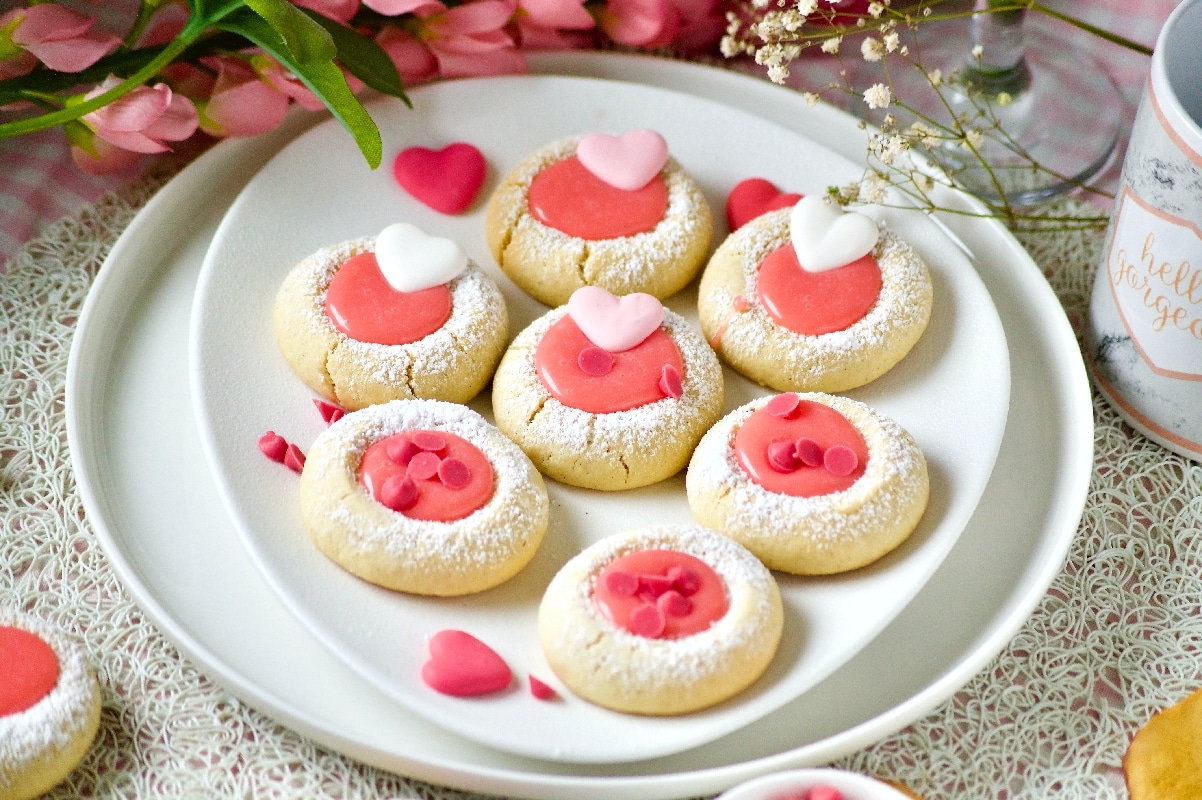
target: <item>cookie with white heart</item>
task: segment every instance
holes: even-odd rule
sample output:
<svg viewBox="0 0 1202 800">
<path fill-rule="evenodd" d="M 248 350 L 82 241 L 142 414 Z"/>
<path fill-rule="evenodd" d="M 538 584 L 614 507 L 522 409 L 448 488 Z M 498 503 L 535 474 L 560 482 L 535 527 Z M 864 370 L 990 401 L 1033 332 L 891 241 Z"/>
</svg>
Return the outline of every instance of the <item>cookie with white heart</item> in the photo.
<svg viewBox="0 0 1202 800">
<path fill-rule="evenodd" d="M 518 334 L 501 360 L 493 384 L 493 411 L 497 426 L 516 442 L 546 476 L 570 485 L 603 490 L 631 489 L 664 480 L 683 468 L 701 435 L 721 414 L 724 392 L 723 375 L 718 359 L 693 326 L 646 293 L 618 297 L 599 287 L 583 287 L 572 294 L 568 304 L 547 312 Z"/>
<path fill-rule="evenodd" d="M 864 214 L 831 208 L 821 197 L 805 197 L 793 207 L 766 213 L 736 230 L 716 249 L 700 280 L 698 308 L 701 328 L 720 357 L 735 369 L 760 384 L 779 391 L 842 392 L 873 381 L 894 367 L 917 344 L 929 322 L 934 298 L 929 269 L 911 245 Z"/>
<path fill-rule="evenodd" d="M 553 142 L 523 159 L 505 176 L 488 201 L 485 236 L 496 263 L 518 286 L 540 302 L 553 307 L 566 303 L 572 292 L 584 285 L 599 286 L 619 295 L 641 292 L 663 299 L 679 291 L 694 278 L 704 264 L 712 238 L 712 212 L 697 183 L 669 153 L 663 138 L 653 131 L 637 130 L 616 137 L 598 133 Z"/>
<path fill-rule="evenodd" d="M 499 288 L 452 240 L 430 235 L 412 225 L 401 223 L 388 226 L 378 236 L 361 238 L 326 247 L 301 261 L 289 272 L 278 291 L 273 317 L 279 348 L 295 372 L 313 391 L 349 410 L 395 399 L 422 398 L 467 402 L 480 392 L 491 378 L 508 338 L 508 312 Z"/>
<path fill-rule="evenodd" d="M 745 547 L 695 523 L 644 527 L 609 537 L 590 546 L 566 563 L 549 583 L 539 607 L 538 637 L 549 666 L 570 690 L 590 702 L 622 712 L 651 715 L 680 715 L 715 705 L 745 690 L 764 673 L 774 656 L 784 628 L 782 600 L 774 576 Z"/>
<path fill-rule="evenodd" d="M 685 480 L 687 498 L 695 520 L 745 545 L 771 569 L 806 575 L 834 574 L 866 566 L 896 548 L 912 534 L 924 514 L 930 490 L 926 462 L 918 443 L 897 422 L 858 401 L 836 395 L 790 392 L 751 401 L 726 415 L 705 434 L 691 458 Z"/>
<path fill-rule="evenodd" d="M 451 596 L 480 592 L 506 581 L 524 568 L 538 551 L 549 521 L 549 501 L 542 477 L 518 447 L 481 416 L 464 405 L 433 400 L 397 400 L 348 413 L 320 434 L 309 449 L 299 481 L 300 511 L 310 538 L 327 557 L 355 576 L 388 589 L 422 595 Z"/>
<path fill-rule="evenodd" d="M 98 732 L 101 710 L 100 688 L 81 646 L 48 623 L 27 613 L 0 610 L 0 799 L 19 800 L 40 796 L 62 781 L 82 760 Z"/>
</svg>

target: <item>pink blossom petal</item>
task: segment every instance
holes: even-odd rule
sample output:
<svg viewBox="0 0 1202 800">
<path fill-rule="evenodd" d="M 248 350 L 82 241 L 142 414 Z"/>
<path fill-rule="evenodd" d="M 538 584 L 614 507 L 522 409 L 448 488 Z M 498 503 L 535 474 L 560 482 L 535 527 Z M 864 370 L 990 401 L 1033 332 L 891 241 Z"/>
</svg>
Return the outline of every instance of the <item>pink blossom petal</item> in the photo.
<svg viewBox="0 0 1202 800">
<path fill-rule="evenodd" d="M 120 39 L 112 35 L 100 33 L 89 33 L 78 38 L 62 41 L 48 41 L 29 45 L 26 49 L 48 67 L 55 70 L 68 73 L 77 73 L 87 68 L 120 45 Z"/>
<path fill-rule="evenodd" d="M 256 76 L 253 80 L 215 90 L 205 109 L 205 120 L 201 127 L 207 132 L 214 135 L 235 137 L 256 135 L 274 130 L 282 121 L 287 111 L 289 101 L 285 95 Z"/>
<path fill-rule="evenodd" d="M 582 0 L 518 0 L 518 6 L 534 24 L 545 28 L 583 30 L 592 29 L 595 25 L 595 20 L 583 6 Z"/>
<path fill-rule="evenodd" d="M 388 27 L 377 38 L 377 43 L 386 53 L 397 69 L 403 82 L 412 84 L 431 79 L 437 74 L 438 64 L 428 47 L 397 27 Z"/>
<path fill-rule="evenodd" d="M 341 22 L 348 22 L 358 10 L 359 0 L 293 0 L 295 5 L 312 10 L 328 18 Z"/>
<path fill-rule="evenodd" d="M 440 36 L 460 36 L 497 31 L 509 22 L 515 10 L 515 3 L 500 0 L 476 0 L 450 9 L 439 17 L 437 22 L 431 22 L 431 27 Z"/>
<path fill-rule="evenodd" d="M 421 18 L 445 11 L 447 7 L 442 3 L 435 0 L 363 0 L 363 5 L 381 14 L 388 16 L 398 16 L 403 14 L 412 13 Z"/>
<path fill-rule="evenodd" d="M 601 16 L 601 24 L 607 35 L 617 43 L 635 46 L 640 46 L 655 39 L 660 33 L 668 19 L 668 5 L 666 0 L 609 0 Z"/>
<path fill-rule="evenodd" d="M 131 168 L 143 158 L 142 154 L 117 147 L 97 138 L 94 142 L 95 155 L 74 144 L 71 148 L 72 159 L 81 170 L 93 175 L 110 175 Z"/>
<path fill-rule="evenodd" d="M 443 77 L 463 77 L 525 73 L 526 63 L 524 55 L 512 48 L 497 50 L 482 53 L 464 54 L 445 51 L 435 47 L 431 47 L 438 62 Z"/>
<path fill-rule="evenodd" d="M 542 27 L 519 15 L 517 20 L 518 36 L 519 42 L 522 49 L 540 51 L 563 50 L 587 48 L 590 44 L 589 34 L 573 31 L 561 31 L 551 28 Z"/>
<path fill-rule="evenodd" d="M 189 99 L 179 94 L 173 94 L 167 109 L 161 116 L 145 129 L 147 135 L 159 140 L 174 141 L 179 141 L 189 138 L 196 130 L 198 126 L 198 113 L 195 107 Z"/>
<path fill-rule="evenodd" d="M 115 132 L 134 132 L 141 131 L 151 124 L 166 111 L 172 100 L 172 90 L 161 82 L 153 87 L 138 87 L 104 107 L 85 116 L 85 120 L 95 124 L 96 129 Z"/>
<path fill-rule="evenodd" d="M 23 19 L 12 33 L 12 39 L 15 44 L 26 48 L 30 45 L 45 42 L 71 40 L 83 35 L 93 26 L 94 19 L 72 9 L 52 4 L 30 6 L 24 10 Z"/>
</svg>

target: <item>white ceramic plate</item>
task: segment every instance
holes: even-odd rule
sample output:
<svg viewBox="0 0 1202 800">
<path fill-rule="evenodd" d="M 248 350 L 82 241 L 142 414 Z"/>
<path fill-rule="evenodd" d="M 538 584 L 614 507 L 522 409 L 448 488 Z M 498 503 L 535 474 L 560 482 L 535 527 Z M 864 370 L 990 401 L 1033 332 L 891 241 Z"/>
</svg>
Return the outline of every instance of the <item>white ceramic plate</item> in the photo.
<svg viewBox="0 0 1202 800">
<path fill-rule="evenodd" d="M 673 156 L 690 170 L 720 215 L 728 191 L 743 178 L 768 175 L 781 186 L 811 194 L 858 177 L 855 164 L 773 122 L 691 95 L 635 84 L 570 77 L 520 76 L 443 83 L 411 91 L 412 111 L 391 98 L 371 105 L 389 159 L 406 146 L 440 147 L 455 141 L 470 141 L 484 153 L 493 173 L 472 213 L 448 218 L 407 197 L 386 167 L 372 172 L 338 123 L 325 122 L 284 148 L 249 183 L 227 213 L 210 246 L 195 294 L 192 349 L 194 401 L 203 443 L 226 506 L 254 559 L 286 604 L 338 657 L 397 702 L 465 736 L 505 751 L 567 762 L 613 762 L 657 757 L 711 741 L 767 714 L 819 682 L 866 644 L 915 594 L 954 545 L 986 485 L 1005 427 L 1009 396 L 1009 360 L 1000 320 L 967 257 L 921 212 L 883 211 L 879 216 L 923 253 L 936 288 L 932 322 L 916 348 L 884 378 L 852 394 L 898 421 L 915 436 L 928 460 L 933 492 L 920 528 L 903 547 L 870 568 L 823 580 L 778 576 L 786 609 L 785 633 L 769 673 L 733 701 L 683 717 L 647 717 L 616 713 L 577 699 L 561 688 L 562 702 L 541 703 L 522 690 L 468 700 L 433 693 L 419 678 L 430 636 L 445 628 L 469 630 L 495 648 L 516 670 L 558 685 L 543 660 L 537 639 L 537 609 L 547 583 L 566 560 L 594 541 L 651 522 L 692 520 L 683 489 L 683 474 L 646 489 L 616 493 L 580 490 L 549 482 L 553 518 L 539 555 L 519 576 L 494 591 L 455 599 L 424 598 L 378 589 L 341 570 L 311 544 L 300 518 L 295 476 L 260 455 L 254 443 L 269 428 L 306 449 L 324 425 L 312 406 L 313 392 L 294 375 L 278 351 L 271 322 L 276 292 L 286 273 L 305 256 L 326 245 L 377 232 L 394 221 L 412 222 L 430 233 L 454 239 L 503 286 L 515 333 L 547 310 L 506 280 L 489 255 L 484 236 L 483 203 L 491 186 L 524 156 L 551 141 L 577 133 L 655 128 L 669 141 Z M 728 370 L 727 411 L 763 392 Z M 696 293 L 687 292 L 668 303 L 696 324 Z M 491 419 L 488 391 L 473 405 Z"/>
<path fill-rule="evenodd" d="M 270 136 L 222 142 L 161 191 L 136 218 L 114 247 L 85 305 L 70 358 L 66 393 L 68 433 L 75 472 L 90 524 L 122 583 L 154 624 L 209 676 L 247 704 L 338 752 L 395 772 L 471 791 L 554 800 L 647 800 L 712 794 L 761 774 L 830 762 L 902 728 L 954 693 L 1007 644 L 1058 572 L 1078 523 L 1092 465 L 1092 414 L 1088 385 L 1073 333 L 1040 271 L 1014 239 L 995 223 L 950 214 L 944 221 L 977 256 L 977 267 L 997 306 L 1011 349 L 1011 413 L 994 474 L 971 521 L 943 564 L 910 604 L 858 654 L 813 689 L 757 722 L 707 745 L 651 761 L 590 766 L 516 757 L 460 738 L 391 702 L 333 655 L 288 612 L 254 567 L 222 506 L 201 449 L 191 408 L 187 357 L 190 309 L 200 266 L 216 227 L 250 176 L 317 118 L 301 115 Z M 680 62 L 607 54 L 571 53 L 537 58 L 535 70 L 637 81 L 723 100 L 771 119 L 855 158 L 864 145 L 853 120 L 826 106 L 807 107 L 798 96 L 759 80 Z M 949 195 L 944 204 L 967 202 Z"/>
</svg>

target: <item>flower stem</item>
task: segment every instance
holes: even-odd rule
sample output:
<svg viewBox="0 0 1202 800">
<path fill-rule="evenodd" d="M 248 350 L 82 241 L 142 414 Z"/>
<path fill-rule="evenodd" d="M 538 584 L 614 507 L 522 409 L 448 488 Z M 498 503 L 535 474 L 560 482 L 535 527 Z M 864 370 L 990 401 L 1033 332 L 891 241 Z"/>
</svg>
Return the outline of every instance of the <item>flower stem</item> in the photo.
<svg viewBox="0 0 1202 800">
<path fill-rule="evenodd" d="M 1090 24 L 1083 21 L 1050 8 L 1041 3 L 1032 1 L 1030 5 L 1030 9 L 1065 22 L 1075 27 L 1113 43 L 1142 54 L 1150 56 L 1154 52 L 1151 48 Z"/>
</svg>

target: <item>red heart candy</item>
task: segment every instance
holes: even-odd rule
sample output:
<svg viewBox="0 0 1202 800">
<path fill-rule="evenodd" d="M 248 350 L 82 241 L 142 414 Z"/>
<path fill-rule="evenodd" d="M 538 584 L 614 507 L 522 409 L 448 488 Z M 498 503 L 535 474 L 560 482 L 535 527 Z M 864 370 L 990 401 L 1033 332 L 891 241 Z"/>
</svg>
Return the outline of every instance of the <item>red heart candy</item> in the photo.
<svg viewBox="0 0 1202 800">
<path fill-rule="evenodd" d="M 430 688 L 444 694 L 463 697 L 481 695 L 503 690 L 510 685 L 513 677 L 510 668 L 498 654 L 484 643 L 467 633 L 459 630 L 448 629 L 437 632 L 429 642 L 430 659 L 422 666 L 421 677 Z"/>
<path fill-rule="evenodd" d="M 793 206 L 801 199 L 802 195 L 795 193 L 782 193 L 770 182 L 761 178 L 748 178 L 737 184 L 728 195 L 726 209 L 729 230 L 733 232 L 746 223 L 767 212 Z"/>
<path fill-rule="evenodd" d="M 421 147 L 412 147 L 401 151 L 394 161 L 393 170 L 396 180 L 409 194 L 432 209 L 448 215 L 460 214 L 469 208 L 483 185 L 487 167 L 483 154 L 472 144 L 457 142 L 438 150 Z"/>
</svg>

